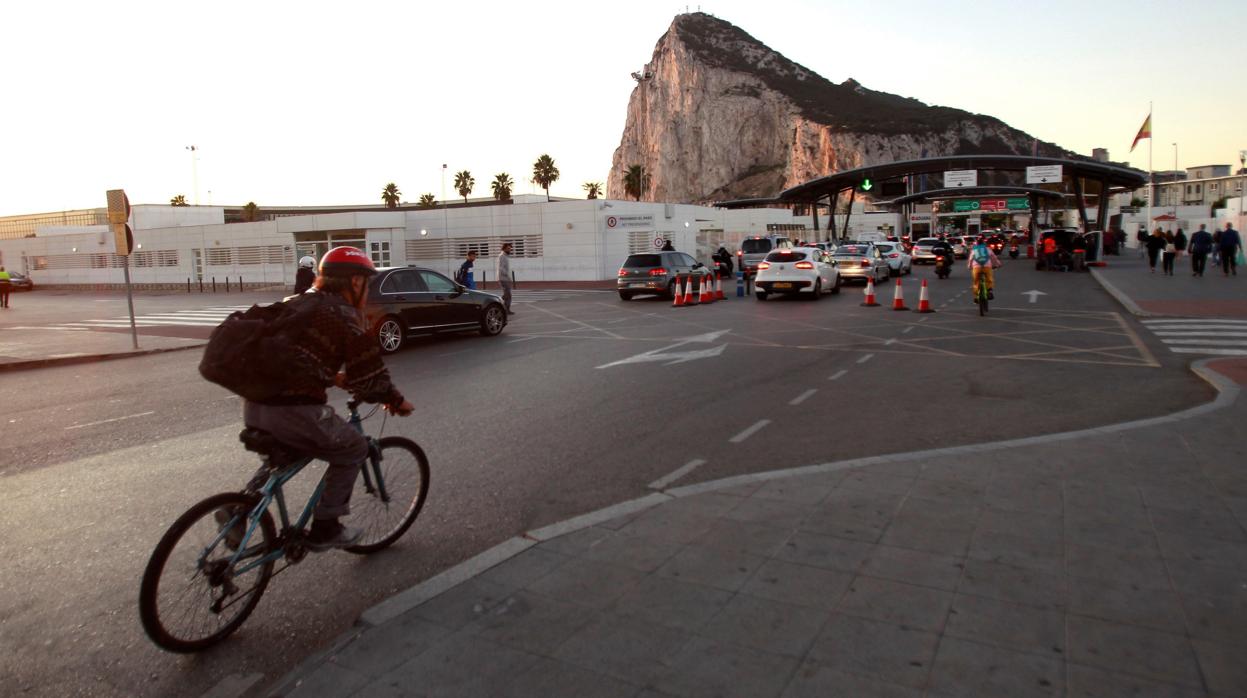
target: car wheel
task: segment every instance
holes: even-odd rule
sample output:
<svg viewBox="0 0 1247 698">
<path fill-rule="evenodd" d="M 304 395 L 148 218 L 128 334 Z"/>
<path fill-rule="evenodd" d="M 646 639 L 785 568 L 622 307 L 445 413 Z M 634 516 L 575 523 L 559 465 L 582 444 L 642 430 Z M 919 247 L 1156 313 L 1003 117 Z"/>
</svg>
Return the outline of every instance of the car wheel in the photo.
<svg viewBox="0 0 1247 698">
<path fill-rule="evenodd" d="M 839 294 L 841 290 L 842 280 L 838 275 L 836 281 L 831 290 L 830 293 L 835 294 Z"/>
<path fill-rule="evenodd" d="M 756 291 L 755 295 L 758 301 L 765 301 L 768 295 L 766 291 Z"/>
<path fill-rule="evenodd" d="M 678 292 L 676 279 L 669 282 L 666 295 L 669 300 L 674 300 Z"/>
<path fill-rule="evenodd" d="M 821 298 L 822 292 L 821 278 L 815 280 L 816 281 L 811 298 L 811 300 L 817 301 Z"/>
<path fill-rule="evenodd" d="M 399 350 L 403 345 L 405 337 L 403 328 L 397 317 L 391 316 L 385 316 L 379 324 L 377 330 L 377 337 L 382 354 L 390 354 Z"/>
<path fill-rule="evenodd" d="M 630 301 L 633 297 L 632 292 L 620 290 L 619 295 L 620 299 L 626 301 Z"/>
<path fill-rule="evenodd" d="M 493 304 L 486 308 L 480 322 L 480 331 L 483 336 L 494 336 L 500 333 L 506 325 L 506 313 L 504 309 L 501 305 Z"/>
</svg>

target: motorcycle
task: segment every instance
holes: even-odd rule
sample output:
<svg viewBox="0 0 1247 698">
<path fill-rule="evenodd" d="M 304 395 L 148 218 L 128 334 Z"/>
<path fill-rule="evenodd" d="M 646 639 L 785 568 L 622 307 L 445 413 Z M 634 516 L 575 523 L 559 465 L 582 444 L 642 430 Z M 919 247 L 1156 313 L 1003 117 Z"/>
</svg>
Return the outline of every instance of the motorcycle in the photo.
<svg viewBox="0 0 1247 698">
<path fill-rule="evenodd" d="M 937 275 L 940 279 L 944 279 L 948 278 L 951 272 L 952 264 L 951 258 L 943 254 L 937 254 L 935 262 L 935 270 Z"/>
<path fill-rule="evenodd" d="M 1019 246 L 1015 244 L 1010 246 L 1009 251 L 1009 255 L 1011 259 L 1017 259 L 1019 255 Z"/>
</svg>

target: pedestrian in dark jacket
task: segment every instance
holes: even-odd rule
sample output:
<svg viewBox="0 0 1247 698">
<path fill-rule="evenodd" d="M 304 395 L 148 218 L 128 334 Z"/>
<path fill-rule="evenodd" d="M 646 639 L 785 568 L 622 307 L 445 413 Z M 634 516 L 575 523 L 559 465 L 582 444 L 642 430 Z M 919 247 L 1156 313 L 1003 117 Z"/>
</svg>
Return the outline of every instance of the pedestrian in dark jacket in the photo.
<svg viewBox="0 0 1247 698">
<path fill-rule="evenodd" d="M 1203 277 L 1208 255 L 1213 249 L 1213 237 L 1206 229 L 1206 225 L 1201 224 L 1198 231 L 1192 234 L 1189 241 L 1189 250 L 1192 261 L 1193 276 Z"/>
<path fill-rule="evenodd" d="M 1167 244 L 1162 229 L 1158 227 L 1146 240 L 1146 246 L 1151 273 L 1154 273 L 1156 265 L 1161 253 Z"/>
<path fill-rule="evenodd" d="M 1240 234 L 1232 228 L 1232 224 L 1227 222 L 1219 240 L 1219 250 L 1224 276 L 1237 275 L 1237 257 L 1241 252 L 1242 246 Z"/>
<path fill-rule="evenodd" d="M 477 254 L 475 250 L 471 250 L 467 252 L 465 261 L 462 263 L 455 276 L 455 281 L 470 289 L 476 289 L 474 274 L 474 264 Z"/>
<path fill-rule="evenodd" d="M 1173 276 L 1174 263 L 1177 253 L 1175 245 L 1175 235 L 1171 232 L 1166 231 L 1164 238 L 1165 245 L 1162 251 L 1162 270 L 1163 274 Z"/>
</svg>

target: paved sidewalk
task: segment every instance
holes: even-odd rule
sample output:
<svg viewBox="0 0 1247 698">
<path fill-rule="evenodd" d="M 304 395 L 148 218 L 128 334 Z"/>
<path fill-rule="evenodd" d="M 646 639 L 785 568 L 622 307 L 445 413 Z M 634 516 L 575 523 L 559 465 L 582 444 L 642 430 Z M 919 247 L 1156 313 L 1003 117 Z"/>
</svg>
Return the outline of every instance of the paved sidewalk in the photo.
<svg viewBox="0 0 1247 698">
<path fill-rule="evenodd" d="M 1197 371 L 1219 390 L 1216 400 L 1180 414 L 1082 432 L 812 466 L 669 490 L 514 539 L 367 611 L 356 628 L 273 687 L 266 695 L 299 696 L 922 696 L 1160 696 L 1244 695 L 1247 691 L 1247 531 L 1247 448 L 1233 429 L 1247 417 L 1239 387 L 1217 371 L 1247 378 L 1242 360 L 1219 360 Z"/>
<path fill-rule="evenodd" d="M 1174 276 L 1162 275 L 1159 262 L 1155 273 L 1150 272 L 1146 257 L 1139 257 L 1137 250 L 1125 250 L 1121 256 L 1106 256 L 1107 267 L 1093 268 L 1091 273 L 1131 312 L 1140 316 L 1167 316 L 1247 318 L 1247 276 L 1224 277 L 1219 267 L 1214 268 L 1209 260 L 1204 277 L 1193 277 L 1189 256 L 1184 255 L 1175 260 Z"/>
</svg>

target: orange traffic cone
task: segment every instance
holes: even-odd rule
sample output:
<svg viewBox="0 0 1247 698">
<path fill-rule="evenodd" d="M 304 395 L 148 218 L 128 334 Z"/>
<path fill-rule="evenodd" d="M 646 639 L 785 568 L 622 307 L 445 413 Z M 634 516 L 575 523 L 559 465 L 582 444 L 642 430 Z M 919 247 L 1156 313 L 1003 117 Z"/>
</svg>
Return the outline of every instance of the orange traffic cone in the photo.
<svg viewBox="0 0 1247 698">
<path fill-rule="evenodd" d="M 874 282 L 873 277 L 868 279 L 867 286 L 865 290 L 865 300 L 861 305 L 865 307 L 876 307 L 879 305 L 876 301 Z"/>
<path fill-rule="evenodd" d="M 715 293 L 714 298 L 717 300 L 726 300 L 726 297 L 723 292 L 720 278 L 717 274 L 714 281 Z"/>
<path fill-rule="evenodd" d="M 708 304 L 713 302 L 714 298 L 712 293 L 708 291 L 709 281 L 707 275 L 702 275 L 700 280 L 698 292 L 698 300 L 699 304 Z"/>
<path fill-rule="evenodd" d="M 679 276 L 677 276 L 674 286 L 672 307 L 682 307 L 684 304 L 684 295 L 680 283 Z"/>
<path fill-rule="evenodd" d="M 921 313 L 931 313 L 936 312 L 931 306 L 929 301 L 928 292 L 927 280 L 923 279 L 920 292 L 919 306 L 916 312 Z"/>
<path fill-rule="evenodd" d="M 896 282 L 895 289 L 894 302 L 892 308 L 895 311 L 901 311 L 910 310 L 904 305 L 903 290 L 901 279 L 898 278 Z"/>
<path fill-rule="evenodd" d="M 685 306 L 697 305 L 697 302 L 693 295 L 692 286 L 691 275 L 686 277 L 684 289 L 684 298 L 683 302 Z"/>
</svg>

